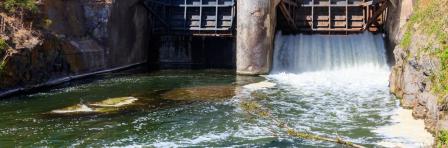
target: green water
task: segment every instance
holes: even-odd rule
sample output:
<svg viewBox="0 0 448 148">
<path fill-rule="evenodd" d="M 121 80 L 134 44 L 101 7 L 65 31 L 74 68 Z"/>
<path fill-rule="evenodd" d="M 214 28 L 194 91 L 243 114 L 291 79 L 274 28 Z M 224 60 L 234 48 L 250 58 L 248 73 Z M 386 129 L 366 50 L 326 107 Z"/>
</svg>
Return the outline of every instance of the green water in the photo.
<svg viewBox="0 0 448 148">
<path fill-rule="evenodd" d="M 235 97 L 229 97 L 225 99 L 203 99 L 176 100 L 164 98 L 162 94 L 178 88 L 186 88 L 202 86 L 208 87 L 219 86 L 234 87 L 237 94 L 241 85 L 263 81 L 262 77 L 248 77 L 236 76 L 230 71 L 208 70 L 210 71 L 164 71 L 155 73 L 106 75 L 90 80 L 85 80 L 47 91 L 34 94 L 20 96 L 0 101 L 0 147 L 12 147 L 16 146 L 35 147 L 41 146 L 60 147 L 76 146 L 83 147 L 107 147 L 111 146 L 126 147 L 201 147 L 256 146 L 269 147 L 273 146 L 286 147 L 294 146 L 325 147 L 342 147 L 333 143 L 305 140 L 288 136 L 283 129 L 275 125 L 268 119 L 261 119 L 250 115 L 241 108 L 241 98 Z M 325 89 L 310 93 L 306 90 L 300 90 L 288 84 L 283 84 L 277 79 L 267 78 L 272 82 L 279 83 L 276 87 L 259 91 L 268 97 L 263 99 L 252 99 L 271 111 L 273 117 L 285 121 L 290 127 L 316 134 L 330 137 L 337 135 L 344 139 L 368 146 L 375 146 L 376 143 L 386 138 L 372 131 L 377 128 L 389 124 L 390 112 L 398 107 L 395 100 L 388 92 L 387 86 L 372 89 L 370 94 L 357 96 L 356 92 L 337 94 Z M 88 103 L 116 97 L 125 97 L 132 96 L 139 99 L 139 104 L 110 114 L 68 115 L 53 115 L 48 112 L 77 104 L 82 100 Z M 353 99 L 359 100 L 352 105 L 346 103 Z M 326 100 L 313 103 L 314 99 Z"/>
</svg>

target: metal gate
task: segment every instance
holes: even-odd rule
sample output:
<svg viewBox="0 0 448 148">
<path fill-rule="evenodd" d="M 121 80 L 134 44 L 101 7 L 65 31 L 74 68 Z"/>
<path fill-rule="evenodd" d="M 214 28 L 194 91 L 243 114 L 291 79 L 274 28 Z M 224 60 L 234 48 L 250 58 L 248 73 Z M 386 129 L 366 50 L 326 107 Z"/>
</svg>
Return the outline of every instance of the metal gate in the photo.
<svg viewBox="0 0 448 148">
<path fill-rule="evenodd" d="M 386 0 L 300 0 L 299 3 L 298 8 L 295 8 L 293 18 L 289 18 L 284 16 L 280 17 L 279 26 L 282 28 L 289 28 L 289 31 L 310 32 L 360 32 L 366 30 L 374 32 L 382 30 L 382 26 L 385 22 L 387 14 L 387 8 L 390 4 L 390 1 Z M 287 27 L 292 25 L 289 20 L 294 20 L 294 27 Z"/>
<path fill-rule="evenodd" d="M 157 20 L 153 26 L 154 32 L 162 34 L 164 33 L 203 36 L 232 36 L 235 24 L 236 5 L 235 0 L 145 0 L 145 5 L 152 14 L 153 17 Z"/>
</svg>

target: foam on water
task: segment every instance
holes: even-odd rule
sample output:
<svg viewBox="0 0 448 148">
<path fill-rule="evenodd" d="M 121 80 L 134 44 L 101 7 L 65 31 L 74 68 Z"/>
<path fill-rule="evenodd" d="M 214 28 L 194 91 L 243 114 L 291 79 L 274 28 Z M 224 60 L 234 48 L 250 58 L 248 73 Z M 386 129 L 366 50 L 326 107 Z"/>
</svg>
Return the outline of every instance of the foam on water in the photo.
<svg viewBox="0 0 448 148">
<path fill-rule="evenodd" d="M 389 129 L 388 126 L 396 126 L 390 124 L 391 113 L 398 108 L 393 97 L 389 92 L 388 81 L 390 72 L 387 61 L 383 36 L 366 33 L 351 35 L 330 36 L 322 35 L 284 35 L 280 33 L 276 35 L 273 69 L 269 78 L 281 86 L 298 100 L 279 100 L 273 103 L 277 107 L 282 108 L 289 119 L 298 118 L 296 122 L 302 124 L 295 128 L 308 130 L 319 129 L 351 133 L 364 130 L 363 133 L 376 133 L 396 143 L 404 142 L 406 146 L 421 146 L 421 143 L 427 143 L 428 138 L 424 137 L 425 141 L 421 141 L 417 138 L 403 140 L 407 136 L 397 134 L 393 135 L 384 130 L 376 129 Z M 367 138 L 350 139 L 354 142 L 376 144 L 375 138 Z M 294 113 L 289 113 L 285 110 L 294 110 L 302 113 L 298 115 Z M 414 128 L 425 129 L 421 124 L 416 124 Z M 327 126 L 334 123 L 336 127 Z"/>
<path fill-rule="evenodd" d="M 328 70 L 354 69 L 367 67 L 378 68 L 382 68 L 387 67 L 386 52 L 383 39 L 381 35 L 374 35 L 370 33 L 366 33 L 353 35 L 301 35 L 282 35 L 281 32 L 276 35 L 273 73 L 285 72 L 296 73 L 315 71 Z"/>
</svg>

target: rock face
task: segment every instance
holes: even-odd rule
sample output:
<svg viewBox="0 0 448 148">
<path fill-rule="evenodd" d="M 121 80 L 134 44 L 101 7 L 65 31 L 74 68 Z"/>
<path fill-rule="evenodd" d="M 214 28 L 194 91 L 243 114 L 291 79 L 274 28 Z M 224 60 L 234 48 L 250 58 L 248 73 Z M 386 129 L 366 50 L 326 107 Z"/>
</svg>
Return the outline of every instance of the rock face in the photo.
<svg viewBox="0 0 448 148">
<path fill-rule="evenodd" d="M 42 22 L 48 22 L 42 28 L 36 27 L 32 29 L 42 34 L 38 40 L 30 42 L 30 45 L 12 47 L 2 61 L 3 71 L 0 75 L 0 91 L 16 87 L 25 87 L 45 82 L 56 78 L 98 71 L 132 64 L 145 62 L 148 58 L 148 54 L 150 31 L 150 23 L 149 14 L 140 0 L 63 0 L 44 0 L 41 5 Z M 21 38 L 15 36 L 19 33 L 9 33 L 6 30 L 4 33 L 0 32 L 1 38 L 6 38 L 12 42 L 22 40 Z"/>
<path fill-rule="evenodd" d="M 422 51 L 422 48 L 428 47 L 428 44 L 435 39 L 430 36 L 422 34 L 416 34 L 411 36 L 411 42 L 409 47 L 403 48 L 400 44 L 405 35 L 406 29 L 405 25 L 413 12 L 414 4 L 412 0 L 405 0 L 401 1 L 394 1 L 395 5 L 389 10 L 391 14 L 388 19 L 387 27 L 389 39 L 389 48 L 393 49 L 393 54 L 395 58 L 395 65 L 393 66 L 390 78 L 390 86 L 391 92 L 401 99 L 402 106 L 413 110 L 414 117 L 418 118 L 425 119 L 425 124 L 427 129 L 432 132 L 436 132 L 439 128 L 438 123 L 446 122 L 441 118 L 440 106 L 438 102 L 438 98 L 431 87 L 433 86 L 431 78 L 438 72 L 441 71 L 440 67 L 441 67 L 439 58 L 430 53 Z"/>
<path fill-rule="evenodd" d="M 428 55 L 426 55 L 407 57 L 406 53 L 415 54 L 416 49 L 413 48 L 405 49 L 398 47 L 394 49 L 395 60 L 396 58 L 396 65 L 392 68 L 392 72 L 390 78 L 390 86 L 391 90 L 395 95 L 401 99 L 402 106 L 406 108 L 413 109 L 413 113 L 414 117 L 418 118 L 425 119 L 426 127 L 431 131 L 435 131 L 438 116 L 439 112 L 438 100 L 437 96 L 433 93 L 431 88 L 432 84 L 431 80 L 430 73 L 434 71 L 438 71 L 437 66 L 439 62 L 437 58 L 434 58 Z"/>
</svg>

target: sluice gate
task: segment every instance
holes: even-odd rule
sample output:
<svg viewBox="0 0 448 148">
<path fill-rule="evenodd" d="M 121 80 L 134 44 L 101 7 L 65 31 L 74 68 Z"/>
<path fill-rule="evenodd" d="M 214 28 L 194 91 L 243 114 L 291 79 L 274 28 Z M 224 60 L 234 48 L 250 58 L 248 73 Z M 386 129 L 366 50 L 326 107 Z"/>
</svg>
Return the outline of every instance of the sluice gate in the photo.
<svg viewBox="0 0 448 148">
<path fill-rule="evenodd" d="M 284 11 L 282 8 L 282 4 L 280 4 L 280 11 L 283 15 L 279 15 L 279 28 L 283 28 L 286 30 L 296 32 L 359 32 L 367 30 L 373 32 L 381 31 L 382 27 L 386 20 L 387 14 L 386 8 L 391 4 L 385 0 L 293 0 L 284 0 L 284 3 L 298 2 L 298 6 L 290 5 L 290 11 Z M 285 14 L 285 12 L 289 12 L 289 14 Z"/>
<path fill-rule="evenodd" d="M 391 4 L 386 0 L 270 0 L 271 5 L 277 9 L 278 22 L 278 28 L 282 28 L 282 30 L 294 32 L 339 32 L 343 31 L 350 32 L 358 32 L 366 30 L 374 32 L 380 31 L 386 19 L 386 8 Z M 160 34 L 177 34 L 203 36 L 233 36 L 235 31 L 237 10 L 236 11 L 237 0 L 145 0 L 144 3 L 156 19 L 153 27 L 153 31 Z M 248 10 L 239 10 L 243 12 Z"/>
<path fill-rule="evenodd" d="M 179 34 L 184 35 L 207 36 L 232 36 L 234 30 L 235 16 L 236 12 L 235 7 L 235 0 L 147 0 L 143 2 L 157 20 L 154 25 L 153 30 L 155 33 L 162 34 Z"/>
<path fill-rule="evenodd" d="M 172 55 L 167 49 L 176 53 L 174 57 L 181 57 L 189 62 L 194 62 L 192 56 L 195 51 L 190 43 L 185 45 L 185 48 L 177 48 L 177 46 L 195 38 L 199 40 L 203 43 L 207 43 L 211 45 L 217 45 L 217 44 L 205 41 L 214 37 L 230 37 L 225 40 L 236 42 L 232 47 L 223 49 L 233 55 L 227 59 L 236 59 L 236 69 L 238 74 L 254 75 L 267 74 L 271 69 L 275 35 L 277 30 L 281 30 L 285 33 L 306 33 L 339 34 L 357 33 L 365 31 L 378 32 L 383 32 L 383 26 L 387 20 L 387 8 L 392 5 L 391 0 L 238 0 L 141 0 L 151 14 L 152 32 L 158 36 L 170 36 L 180 38 L 161 46 L 165 48 L 159 48 L 160 55 Z M 211 46 L 203 51 L 215 54 L 222 50 L 217 46 Z M 166 61 L 178 61 L 179 58 L 167 58 Z"/>
</svg>

